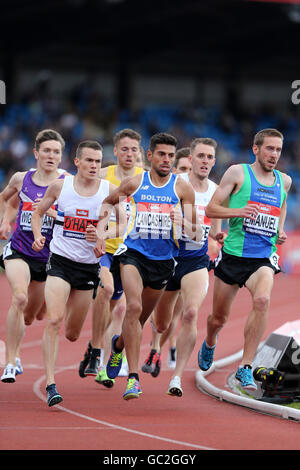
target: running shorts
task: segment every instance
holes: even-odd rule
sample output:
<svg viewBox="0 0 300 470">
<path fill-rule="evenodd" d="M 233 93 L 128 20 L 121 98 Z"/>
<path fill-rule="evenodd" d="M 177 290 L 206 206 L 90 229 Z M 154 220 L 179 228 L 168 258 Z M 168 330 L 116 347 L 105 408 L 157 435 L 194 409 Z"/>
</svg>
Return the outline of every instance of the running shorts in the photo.
<svg viewBox="0 0 300 470">
<path fill-rule="evenodd" d="M 79 263 L 51 252 L 46 269 L 47 275 L 58 277 L 69 283 L 72 289 L 83 290 L 94 290 L 93 297 L 95 299 L 98 286 L 100 282 L 100 263 L 93 264 Z"/>
<path fill-rule="evenodd" d="M 37 260 L 11 248 L 10 243 L 8 243 L 4 248 L 3 253 L 1 257 L 1 266 L 5 269 L 4 261 L 15 259 L 21 259 L 28 264 L 30 272 L 31 281 L 44 282 L 46 281 L 47 274 L 46 273 L 46 263 Z"/>
<path fill-rule="evenodd" d="M 174 275 L 170 278 L 168 282 L 166 287 L 166 291 L 176 291 L 181 289 L 181 280 L 185 275 L 190 273 L 204 268 L 208 269 L 209 265 L 209 256 L 206 254 L 198 257 L 193 258 L 189 257 L 176 257 L 175 260 L 177 263 L 175 267 Z"/>
<path fill-rule="evenodd" d="M 261 267 L 266 266 L 274 270 L 275 274 L 279 273 L 281 269 L 278 263 L 278 255 L 274 254 L 270 258 L 253 258 L 239 257 L 228 254 L 221 249 L 219 255 L 215 262 L 214 274 L 224 282 L 231 285 L 238 284 L 240 288 L 244 286 L 249 277 Z"/>
<path fill-rule="evenodd" d="M 124 252 L 119 255 L 115 254 L 113 258 L 113 261 L 110 269 L 113 275 L 120 275 L 119 264 L 128 265 L 134 265 L 138 270 L 143 282 L 144 287 L 149 287 L 156 290 L 160 290 L 163 289 L 174 272 L 175 262 L 174 258 L 167 260 L 153 260 L 146 257 L 138 251 L 128 248 Z"/>
</svg>

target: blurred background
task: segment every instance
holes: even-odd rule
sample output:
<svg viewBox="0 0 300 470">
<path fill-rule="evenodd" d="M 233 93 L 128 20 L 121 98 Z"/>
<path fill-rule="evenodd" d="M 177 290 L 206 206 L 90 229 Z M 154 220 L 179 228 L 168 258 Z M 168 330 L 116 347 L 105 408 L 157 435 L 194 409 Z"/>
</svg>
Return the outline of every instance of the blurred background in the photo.
<svg viewBox="0 0 300 470">
<path fill-rule="evenodd" d="M 300 262 L 299 232 L 300 228 L 300 123 L 300 69 L 299 53 L 300 35 L 300 2 L 296 1 L 154 0 L 56 0 L 39 2 L 32 0 L 12 0 L 1 2 L 0 55 L 0 78 L 5 84 L 5 104 L 0 104 L 0 190 L 15 171 L 26 170 L 35 164 L 32 147 L 36 133 L 44 128 L 53 128 L 60 132 L 67 142 L 62 167 L 74 173 L 73 156 L 79 141 L 87 138 L 98 139 L 104 147 L 104 162 L 109 163 L 114 161 L 112 142 L 113 135 L 122 128 L 129 127 L 141 132 L 143 148 L 147 150 L 150 136 L 163 130 L 177 136 L 179 147 L 186 147 L 194 137 L 213 137 L 218 141 L 217 163 L 211 176 L 217 183 L 227 167 L 234 163 L 255 161 L 251 150 L 254 133 L 263 128 L 274 127 L 284 133 L 284 147 L 278 168 L 293 177 L 293 184 L 288 199 L 288 211 L 286 227 L 296 245 L 288 255 L 292 258 L 285 263 L 288 271 Z"/>
</svg>

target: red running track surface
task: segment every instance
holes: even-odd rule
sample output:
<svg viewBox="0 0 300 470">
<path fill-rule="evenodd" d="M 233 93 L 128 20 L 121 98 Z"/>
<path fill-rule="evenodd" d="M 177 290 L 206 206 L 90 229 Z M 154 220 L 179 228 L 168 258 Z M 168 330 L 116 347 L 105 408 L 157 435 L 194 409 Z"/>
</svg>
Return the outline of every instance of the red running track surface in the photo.
<svg viewBox="0 0 300 470">
<path fill-rule="evenodd" d="M 198 323 L 199 327 L 197 343 L 182 380 L 184 394 L 182 398 L 170 397 L 166 393 L 172 372 L 167 367 L 167 348 L 163 351 L 162 370 L 157 379 L 140 371 L 140 379 L 143 393 L 138 400 L 124 401 L 122 395 L 125 389 L 126 377 L 118 378 L 113 389 L 107 389 L 96 383 L 92 377 L 80 378 L 77 370 L 91 332 L 91 316 L 90 312 L 79 340 L 73 344 L 66 340 L 62 328 L 60 339 L 56 378 L 57 387 L 64 399 L 61 405 L 49 409 L 45 401 L 45 381 L 41 345 L 44 321 L 37 321 L 26 330 L 21 349 L 21 357 L 25 372 L 12 384 L 0 383 L 0 450 L 165 450 L 186 451 L 217 450 L 277 450 L 300 449 L 300 428 L 298 423 L 261 414 L 233 404 L 225 403 L 204 394 L 196 388 L 195 373 L 198 369 L 197 362 L 197 353 L 205 336 L 206 319 L 211 307 L 213 278 L 211 274 L 209 291 L 204 303 Z M 279 274 L 275 280 L 268 324 L 264 339 L 282 324 L 299 318 L 300 278 Z M 250 296 L 245 288 L 240 290 L 234 303 L 230 319 L 220 335 L 214 359 L 221 359 L 242 349 L 244 323 L 250 307 Z M 5 275 L 0 275 L 1 306 L 0 340 L 5 341 L 5 321 L 10 302 L 10 291 Z M 148 323 L 144 329 L 140 361 L 141 366 L 149 351 L 151 329 Z M 224 375 L 224 383 L 233 370 L 228 365 Z"/>
</svg>

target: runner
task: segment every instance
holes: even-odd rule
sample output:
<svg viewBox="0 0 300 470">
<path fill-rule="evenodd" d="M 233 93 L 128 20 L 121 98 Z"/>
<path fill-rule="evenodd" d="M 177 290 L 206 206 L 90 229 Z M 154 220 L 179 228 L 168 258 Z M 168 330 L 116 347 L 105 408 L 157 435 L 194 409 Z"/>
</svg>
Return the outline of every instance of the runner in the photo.
<svg viewBox="0 0 300 470">
<path fill-rule="evenodd" d="M 116 378 L 122 365 L 122 351 L 125 347 L 129 368 L 127 387 L 123 397 L 126 400 L 139 397 L 141 390 L 138 373 L 138 367 L 142 329 L 145 322 L 151 314 L 163 292 L 164 288 L 173 272 L 175 264 L 174 257 L 178 252 L 178 243 L 175 222 L 175 208 L 182 207 L 186 221 L 185 229 L 192 235 L 192 231 L 196 229 L 196 236 L 199 241 L 202 236 L 202 229 L 200 225 L 195 228 L 196 216 L 194 201 L 194 192 L 188 184 L 176 175 L 171 173 L 175 155 L 177 141 L 172 135 L 161 133 L 153 136 L 150 141 L 150 148 L 147 153 L 151 166 L 150 171 L 123 181 L 118 189 L 103 202 L 113 206 L 122 198 L 130 197 L 133 208 L 124 237 L 124 244 L 120 245 L 116 253 L 111 268 L 112 272 L 119 271 L 126 298 L 126 311 L 120 335 L 114 335 L 112 339 L 112 350 L 110 358 L 107 364 L 107 375 L 111 378 Z M 104 243 L 101 239 L 105 223 L 103 219 L 97 229 L 99 237 L 96 244 L 96 253 L 102 255 L 105 251 Z"/>
<path fill-rule="evenodd" d="M 33 213 L 38 203 L 45 193 L 50 183 L 64 177 L 63 170 L 59 171 L 58 167 L 60 163 L 65 143 L 60 134 L 53 130 L 47 129 L 38 133 L 36 137 L 33 151 L 37 162 L 37 168 L 26 172 L 17 172 L 11 178 L 7 186 L 0 195 L 0 205 L 3 210 L 7 202 L 7 209 L 4 215 L 0 229 L 1 239 L 7 239 L 16 213 L 14 207 L 17 196 L 19 200 L 19 205 L 16 222 L 15 229 L 10 240 L 4 248 L 3 257 L 5 272 L 12 291 L 12 302 L 7 314 L 6 327 L 6 366 L 1 378 L 2 382 L 11 383 L 15 382 L 16 375 L 21 374 L 23 370 L 20 358 L 20 347 L 25 331 L 25 325 L 31 325 L 38 314 L 40 319 L 44 312 L 44 288 L 46 277 L 46 265 L 49 255 L 49 245 L 51 238 L 56 211 L 51 206 L 43 218 L 42 233 L 46 240 L 42 251 L 38 254 L 32 249 L 33 235 L 30 222 Z"/>
<path fill-rule="evenodd" d="M 217 219 L 210 220 L 205 215 L 205 208 L 218 186 L 212 181 L 208 177 L 216 161 L 215 156 L 217 142 L 210 138 L 195 138 L 190 145 L 192 169 L 190 173 L 180 174 L 182 178 L 190 184 L 195 193 L 195 200 L 198 216 L 202 223 L 203 239 L 198 243 L 184 236 L 180 242 L 180 248 L 179 255 L 175 258 L 177 262 L 174 275 L 168 282 L 166 289 L 157 306 L 155 313 L 154 323 L 158 331 L 163 331 L 167 329 L 172 318 L 175 305 L 180 292 L 182 300 L 182 312 L 181 325 L 176 342 L 176 366 L 169 385 L 168 394 L 181 397 L 183 393 L 181 383 L 182 375 L 196 343 L 198 315 L 203 301 L 207 293 L 209 280 L 208 275 L 209 262 L 208 249 L 208 235 L 222 243 L 225 235 L 221 230 L 221 220 Z"/>
<path fill-rule="evenodd" d="M 242 361 L 235 376 L 243 389 L 257 389 L 252 373 L 252 363 L 266 326 L 271 295 L 274 279 L 274 273 L 280 273 L 279 259 L 276 246 L 284 243 L 287 237 L 284 230 L 287 206 L 287 194 L 291 186 L 291 177 L 275 169 L 281 154 L 283 143 L 283 135 L 277 129 L 263 129 L 255 135 L 252 149 L 255 156 L 255 163 L 233 165 L 226 171 L 206 211 L 207 217 L 230 218 L 228 235 L 216 263 L 212 312 L 207 321 L 207 336 L 198 354 L 199 369 L 207 370 L 211 367 L 218 334 L 227 321 L 232 303 L 239 289 L 245 286 L 251 294 L 252 308 L 248 316 L 244 330 L 244 345 Z M 230 198 L 228 207 L 223 206 L 224 201 Z"/>
<path fill-rule="evenodd" d="M 58 337 L 60 328 L 65 315 L 65 336 L 71 341 L 76 341 L 79 336 L 91 302 L 98 285 L 100 268 L 99 259 L 94 253 L 94 243 L 86 239 L 87 226 L 98 224 L 102 200 L 116 188 L 107 181 L 98 179 L 102 158 L 102 146 L 96 141 L 85 141 L 79 144 L 74 161 L 77 168 L 76 176 L 67 176 L 64 181 L 57 181 L 51 184 L 32 217 L 32 228 L 34 235 L 33 249 L 38 252 L 44 248 L 45 238 L 41 233 L 40 228 L 43 215 L 56 200 L 58 205 L 56 221 L 50 246 L 51 253 L 47 267 L 47 278 L 45 288 L 45 295 L 47 311 L 46 325 L 43 337 L 43 351 L 46 376 L 47 405 L 52 406 L 62 401 L 62 396 L 57 392 L 54 376 L 55 367 L 58 350 Z M 116 211 L 118 217 L 118 205 Z"/>
<path fill-rule="evenodd" d="M 85 352 L 84 357 L 79 366 L 79 376 L 83 378 L 87 376 L 96 376 L 95 381 L 109 388 L 114 385 L 114 381 L 107 377 L 106 372 L 106 364 L 110 351 L 110 344 L 105 349 L 107 333 L 109 329 L 118 334 L 121 330 L 121 326 L 125 312 L 126 306 L 122 285 L 118 280 L 114 278 L 110 270 L 113 255 L 122 241 L 122 238 L 114 238 L 106 241 L 106 251 L 105 255 L 101 257 L 101 279 L 104 287 L 98 290 L 97 296 L 92 306 L 92 335 Z M 108 181 L 117 186 L 126 178 L 142 173 L 143 169 L 135 166 L 136 160 L 140 152 L 140 146 L 141 138 L 140 134 L 131 129 L 123 129 L 114 136 L 114 153 L 117 158 L 117 164 L 109 166 L 100 170 L 100 177 Z M 109 226 L 113 229 L 116 225 L 115 214 L 112 214 Z M 127 375 L 128 370 L 124 372 Z"/>
</svg>

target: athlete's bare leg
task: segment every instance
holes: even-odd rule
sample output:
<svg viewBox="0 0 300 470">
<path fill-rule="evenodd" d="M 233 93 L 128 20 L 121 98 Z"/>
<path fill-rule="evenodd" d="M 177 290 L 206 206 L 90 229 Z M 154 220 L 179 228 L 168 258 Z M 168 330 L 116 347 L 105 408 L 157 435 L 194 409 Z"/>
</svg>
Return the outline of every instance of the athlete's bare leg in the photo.
<svg viewBox="0 0 300 470">
<path fill-rule="evenodd" d="M 246 283 L 246 286 L 251 293 L 253 305 L 245 326 L 244 333 L 244 348 L 242 360 L 242 364 L 247 364 L 251 365 L 266 327 L 271 295 L 274 279 L 274 271 L 270 268 L 266 266 L 263 266 L 250 276 L 250 277 Z"/>
</svg>

